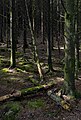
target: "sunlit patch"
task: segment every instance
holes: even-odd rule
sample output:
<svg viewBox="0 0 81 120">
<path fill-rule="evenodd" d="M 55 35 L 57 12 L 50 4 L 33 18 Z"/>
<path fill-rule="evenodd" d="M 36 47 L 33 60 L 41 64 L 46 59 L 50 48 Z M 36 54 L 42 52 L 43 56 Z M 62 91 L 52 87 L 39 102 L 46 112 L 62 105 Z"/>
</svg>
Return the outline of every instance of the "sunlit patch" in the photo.
<svg viewBox="0 0 81 120">
<path fill-rule="evenodd" d="M 58 50 L 58 47 L 53 47 L 54 50 Z M 64 47 L 60 47 L 60 50 L 64 50 Z"/>
<path fill-rule="evenodd" d="M 59 82 L 64 81 L 64 78 L 60 77 L 56 77 L 56 80 Z"/>
<path fill-rule="evenodd" d="M 58 71 L 62 71 L 63 70 L 59 67 L 54 67 L 54 70 Z"/>
<path fill-rule="evenodd" d="M 6 72 L 4 73 L 9 72 L 9 69 L 8 68 L 4 68 L 3 67 L 2 72 Z"/>
</svg>

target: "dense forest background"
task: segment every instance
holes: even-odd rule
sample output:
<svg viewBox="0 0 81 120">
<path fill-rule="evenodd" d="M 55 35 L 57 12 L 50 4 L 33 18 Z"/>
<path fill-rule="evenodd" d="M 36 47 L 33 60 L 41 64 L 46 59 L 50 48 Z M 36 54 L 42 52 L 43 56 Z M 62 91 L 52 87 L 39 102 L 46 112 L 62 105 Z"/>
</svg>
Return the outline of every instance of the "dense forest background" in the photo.
<svg viewBox="0 0 81 120">
<path fill-rule="evenodd" d="M 47 120 L 80 120 L 81 116 L 81 0 L 0 0 L 0 105 L 1 103 L 0 110 L 0 120 L 42 120 L 40 119 Z"/>
</svg>

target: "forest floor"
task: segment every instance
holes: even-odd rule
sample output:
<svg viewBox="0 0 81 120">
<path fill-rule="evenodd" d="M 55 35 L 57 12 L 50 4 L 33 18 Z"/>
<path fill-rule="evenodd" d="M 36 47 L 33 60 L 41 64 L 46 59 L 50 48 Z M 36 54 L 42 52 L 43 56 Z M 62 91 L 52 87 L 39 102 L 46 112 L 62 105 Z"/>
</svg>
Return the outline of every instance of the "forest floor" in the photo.
<svg viewBox="0 0 81 120">
<path fill-rule="evenodd" d="M 65 110 L 47 95 L 47 92 L 43 91 L 33 96 L 34 95 L 28 96 L 26 96 L 17 100 L 11 100 L 1 103 L 0 104 L 0 120 L 81 120 L 81 99 L 77 99 L 75 103 L 72 105 L 72 109 L 70 110 Z M 29 44 L 32 41 L 30 40 L 29 39 L 28 48 L 26 49 L 26 53 L 23 53 L 22 45 L 18 45 L 18 48 L 16 53 L 16 57 L 17 67 L 14 69 L 9 69 L 10 59 L 10 49 L 8 48 L 6 48 L 6 44 L 4 43 L 2 44 L 1 42 L 0 47 L 0 90 L 0 96 L 1 96 L 12 93 L 17 90 L 20 90 L 25 88 L 29 88 L 35 86 L 30 80 L 30 78 L 31 78 L 38 81 L 39 79 L 39 75 L 36 64 L 35 64 L 33 60 L 33 56 L 31 50 L 31 44 Z M 53 81 L 57 83 L 57 85 L 51 89 L 60 89 L 63 84 L 64 79 L 63 72 L 63 65 L 64 51 L 65 50 L 61 49 L 60 54 L 60 59 L 59 57 L 59 53 L 57 48 L 54 48 L 53 52 L 52 50 L 52 57 L 53 67 L 55 71 L 56 72 L 52 72 L 45 74 L 48 69 L 47 62 L 47 58 L 46 43 L 44 44 L 42 44 L 41 38 L 38 38 L 37 42 L 37 46 L 39 55 L 40 61 L 42 68 L 44 77 L 44 81 L 41 82 L 41 84 L 46 84 Z M 80 91 L 81 91 L 81 71 L 79 74 L 79 78 L 80 79 L 76 80 L 76 89 Z"/>
</svg>

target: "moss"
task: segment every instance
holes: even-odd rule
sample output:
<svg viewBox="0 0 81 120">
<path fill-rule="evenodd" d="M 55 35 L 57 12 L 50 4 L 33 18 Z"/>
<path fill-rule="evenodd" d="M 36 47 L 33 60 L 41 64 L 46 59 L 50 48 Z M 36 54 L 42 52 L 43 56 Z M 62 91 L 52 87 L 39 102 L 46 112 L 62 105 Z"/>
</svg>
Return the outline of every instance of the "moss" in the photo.
<svg viewBox="0 0 81 120">
<path fill-rule="evenodd" d="M 0 63 L 1 67 L 4 67 L 9 66 L 10 62 L 6 57 L 6 60 L 3 56 L 3 58 L 0 58 Z"/>
<path fill-rule="evenodd" d="M 4 52 L 8 51 L 8 48 L 6 48 L 2 47 L 1 49 L 0 47 L 0 52 Z"/>
<path fill-rule="evenodd" d="M 17 72 L 23 72 L 25 71 L 19 68 L 16 68 Z"/>
<path fill-rule="evenodd" d="M 3 68 L 2 71 L 3 72 L 7 73 L 8 71 L 9 73 L 9 69 L 7 68 Z"/>
<path fill-rule="evenodd" d="M 44 100 L 38 99 L 37 100 L 33 100 L 28 102 L 28 107 L 32 109 L 34 109 L 44 107 L 45 103 L 44 104 Z"/>
<path fill-rule="evenodd" d="M 34 93 L 39 91 L 38 90 L 42 88 L 42 85 L 39 86 L 33 87 L 32 88 L 28 88 L 21 90 L 21 93 L 22 95 Z"/>
<path fill-rule="evenodd" d="M 6 111 L 3 117 L 3 120 L 15 120 L 16 116 L 20 109 L 21 108 L 19 103 L 18 102 L 14 102 L 14 103 L 11 102 L 9 103 L 5 105 L 4 104 L 4 109 L 6 109 Z"/>
<path fill-rule="evenodd" d="M 75 91 L 75 98 L 78 98 L 76 99 L 81 98 L 81 93 L 79 91 Z"/>
<path fill-rule="evenodd" d="M 30 75 L 28 78 L 28 80 L 35 84 L 36 85 L 40 84 L 39 83 L 39 81 L 35 79 L 34 79 L 33 75 Z"/>
<path fill-rule="evenodd" d="M 20 62 L 21 66 L 19 64 L 18 68 L 26 71 L 31 71 L 32 72 L 37 71 L 36 67 L 34 65 L 22 62 Z"/>
</svg>

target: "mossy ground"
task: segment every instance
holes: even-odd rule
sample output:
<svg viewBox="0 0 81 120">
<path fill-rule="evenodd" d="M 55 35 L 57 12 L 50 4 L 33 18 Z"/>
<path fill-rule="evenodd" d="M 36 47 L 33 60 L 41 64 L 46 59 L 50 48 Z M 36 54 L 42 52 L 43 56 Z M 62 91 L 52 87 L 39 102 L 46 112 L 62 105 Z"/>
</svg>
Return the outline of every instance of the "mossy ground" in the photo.
<svg viewBox="0 0 81 120">
<path fill-rule="evenodd" d="M 0 104 L 0 120 L 64 120 L 62 119 L 69 120 L 77 120 L 81 118 L 81 100 L 77 100 L 77 105 L 73 105 L 75 106 L 73 110 L 72 108 L 72 111 L 68 112 L 64 110 L 52 100 L 48 97 L 46 93 L 42 93 L 42 95 L 38 94 L 38 96 L 36 97 L 32 97 L 20 99 L 17 101 L 7 101 L 6 103 Z M 32 59 L 33 59 L 33 57 L 29 51 L 29 47 L 26 51 L 25 55 L 23 55 L 24 53 L 23 54 L 20 46 L 19 51 L 16 52 L 16 61 L 17 65 L 15 69 L 10 69 L 10 50 L 2 48 L 0 48 L 0 89 L 0 96 L 7 94 L 12 93 L 16 90 L 21 90 L 24 88 L 28 88 L 33 87 L 36 85 L 32 83 L 32 81 L 36 82 L 37 85 L 39 81 L 39 76 L 36 64 Z M 44 77 L 44 81 L 40 84 L 45 84 L 51 81 L 56 81 L 58 85 L 56 86 L 59 87 L 63 84 L 63 63 L 62 61 L 60 65 L 60 61 L 63 60 L 64 56 L 63 55 L 63 51 L 61 51 L 61 60 L 58 58 L 58 50 L 54 50 L 53 55 L 53 66 L 56 71 L 57 72 L 53 72 L 46 74 L 45 74 L 48 69 L 47 63 L 46 46 L 42 44 L 39 44 L 39 48 L 38 50 L 41 63 L 41 68 L 42 66 Z M 81 75 L 79 72 L 79 79 L 77 82 L 76 86 L 79 91 L 81 91 L 81 86 L 80 82 L 81 80 Z M 54 87 L 53 89 L 55 89 Z"/>
<path fill-rule="evenodd" d="M 18 102 L 11 102 L 7 103 L 1 106 L 0 109 L 2 109 L 3 112 L 1 112 L 1 118 L 4 120 L 15 120 L 16 118 L 17 113 L 20 111 L 21 107 L 20 103 Z"/>
<path fill-rule="evenodd" d="M 38 109 L 39 108 L 44 107 L 45 103 L 46 102 L 41 99 L 37 99 L 35 100 L 28 101 L 28 102 L 27 106 L 32 109 Z"/>
</svg>

